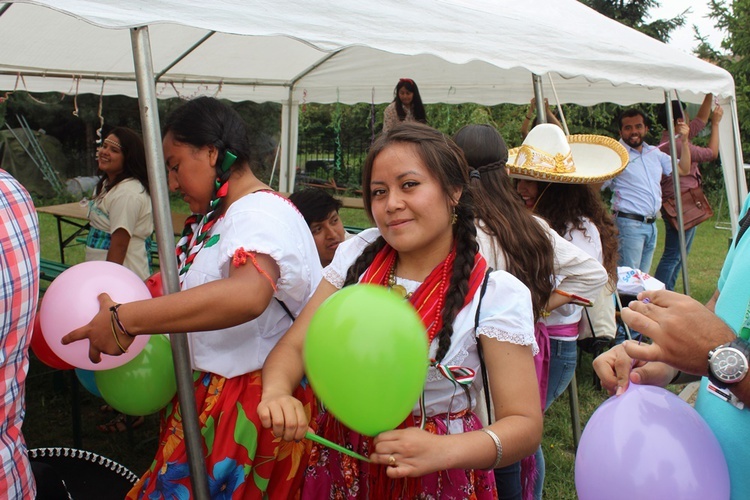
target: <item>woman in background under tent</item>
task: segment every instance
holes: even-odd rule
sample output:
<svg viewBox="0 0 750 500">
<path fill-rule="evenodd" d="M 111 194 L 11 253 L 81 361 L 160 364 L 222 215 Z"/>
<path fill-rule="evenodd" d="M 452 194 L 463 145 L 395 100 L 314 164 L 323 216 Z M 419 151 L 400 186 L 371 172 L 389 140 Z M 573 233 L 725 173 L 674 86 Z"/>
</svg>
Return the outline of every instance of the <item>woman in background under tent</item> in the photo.
<svg viewBox="0 0 750 500">
<path fill-rule="evenodd" d="M 401 122 L 414 122 L 427 123 L 425 111 L 417 85 L 412 79 L 402 78 L 397 84 L 394 91 L 395 96 L 393 100 L 386 108 L 384 112 L 382 133 L 384 133 L 397 124 Z"/>
</svg>

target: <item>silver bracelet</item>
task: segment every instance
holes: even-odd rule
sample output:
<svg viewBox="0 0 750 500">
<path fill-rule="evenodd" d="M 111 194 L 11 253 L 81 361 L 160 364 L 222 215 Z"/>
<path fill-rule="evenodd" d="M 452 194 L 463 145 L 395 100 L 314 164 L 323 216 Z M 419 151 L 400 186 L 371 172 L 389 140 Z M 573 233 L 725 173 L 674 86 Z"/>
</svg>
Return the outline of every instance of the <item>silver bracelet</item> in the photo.
<svg viewBox="0 0 750 500">
<path fill-rule="evenodd" d="M 495 469 L 498 467 L 502 459 L 503 451 L 502 444 L 499 438 L 496 433 L 491 430 L 487 428 L 482 428 L 481 430 L 490 436 L 494 442 L 496 447 L 496 451 L 497 455 L 494 464 L 487 470 Z"/>
</svg>

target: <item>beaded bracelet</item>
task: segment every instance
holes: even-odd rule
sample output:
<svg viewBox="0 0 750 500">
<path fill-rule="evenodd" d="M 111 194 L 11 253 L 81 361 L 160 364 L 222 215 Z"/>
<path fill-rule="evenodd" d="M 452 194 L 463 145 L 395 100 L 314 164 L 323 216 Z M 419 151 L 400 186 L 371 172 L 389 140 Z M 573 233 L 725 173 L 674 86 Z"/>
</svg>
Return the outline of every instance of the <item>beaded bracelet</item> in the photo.
<svg viewBox="0 0 750 500">
<path fill-rule="evenodd" d="M 112 316 L 111 321 L 111 327 L 113 335 L 113 336 L 118 347 L 120 349 L 123 354 L 129 352 L 122 345 L 119 340 L 117 335 L 114 318 Z"/>
<path fill-rule="evenodd" d="M 116 304 L 110 308 L 111 313 L 113 321 L 115 321 L 120 331 L 126 335 L 131 338 L 135 338 L 135 336 L 129 333 L 124 326 L 119 317 L 118 309 L 123 304 Z"/>
<path fill-rule="evenodd" d="M 482 428 L 481 430 L 490 436 L 494 442 L 496 447 L 496 453 L 497 451 L 496 459 L 494 463 L 488 470 L 495 469 L 499 466 L 502 459 L 503 451 L 502 444 L 499 438 L 495 432 L 487 428 Z"/>
</svg>

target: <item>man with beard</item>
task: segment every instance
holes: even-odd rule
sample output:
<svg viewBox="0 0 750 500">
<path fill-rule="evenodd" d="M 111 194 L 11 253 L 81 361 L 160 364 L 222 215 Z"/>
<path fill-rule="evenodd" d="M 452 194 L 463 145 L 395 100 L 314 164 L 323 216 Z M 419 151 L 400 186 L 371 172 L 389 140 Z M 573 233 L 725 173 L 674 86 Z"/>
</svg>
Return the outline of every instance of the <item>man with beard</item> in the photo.
<svg viewBox="0 0 750 500">
<path fill-rule="evenodd" d="M 620 142 L 629 153 L 629 162 L 622 174 L 603 184 L 603 188 L 609 187 L 612 191 L 611 206 L 619 232 L 619 266 L 626 266 L 649 273 L 657 239 L 656 217 L 662 205 L 661 181 L 662 175 L 672 175 L 672 165 L 670 156 L 659 150 L 657 146 L 652 146 L 645 143 L 644 138 L 648 132 L 650 123 L 646 115 L 640 110 L 632 108 L 623 112 L 618 118 Z M 680 175 L 688 175 L 691 163 L 689 144 L 689 127 L 682 120 L 676 127 L 677 138 L 681 145 L 679 168 Z"/>
</svg>

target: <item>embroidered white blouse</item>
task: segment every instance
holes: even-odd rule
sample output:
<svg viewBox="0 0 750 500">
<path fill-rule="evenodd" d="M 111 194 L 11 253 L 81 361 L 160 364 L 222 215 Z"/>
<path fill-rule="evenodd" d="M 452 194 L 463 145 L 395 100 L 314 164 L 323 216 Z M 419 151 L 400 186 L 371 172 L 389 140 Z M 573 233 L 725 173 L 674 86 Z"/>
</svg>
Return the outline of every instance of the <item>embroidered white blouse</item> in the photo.
<svg viewBox="0 0 750 500">
<path fill-rule="evenodd" d="M 481 302 L 479 325 L 475 336 L 474 321 L 480 295 L 478 290 L 470 304 L 460 311 L 455 320 L 450 349 L 442 361 L 442 365 L 458 365 L 475 370 L 476 377 L 470 389 L 471 403 L 467 400 L 465 392 L 445 377 L 434 367 L 429 368 L 424 394 L 427 415 L 431 416 L 449 412 L 458 412 L 468 407 L 475 408 L 479 391 L 482 386 L 481 368 L 476 343 L 476 334 L 500 341 L 531 346 L 533 353 L 539 352 L 534 337 L 533 315 L 529 291 L 520 281 L 505 271 L 495 271 L 490 274 L 486 292 Z M 375 227 L 360 233 L 340 245 L 331 264 L 324 269 L 323 278 L 338 288 L 342 288 L 348 269 L 368 244 L 378 238 L 379 232 Z M 411 292 L 418 288 L 419 282 L 403 279 L 396 276 L 398 283 Z M 438 342 L 436 337 L 430 345 L 429 357 L 434 358 Z M 420 412 L 418 403 L 412 412 L 418 416 Z"/>
<path fill-rule="evenodd" d="M 271 192 L 255 192 L 234 202 L 212 228 L 210 235 L 220 234 L 218 244 L 201 249 L 186 275 L 183 285 L 185 289 L 228 277 L 232 259 L 237 249 L 272 256 L 280 270 L 275 297 L 286 305 L 296 317 L 319 283 L 321 275 L 321 266 L 314 240 L 304 219 L 291 202 Z M 237 376 L 260 369 L 272 348 L 292 324 L 292 320 L 277 300 L 272 300 L 267 308 L 258 318 L 243 324 L 216 331 L 188 333 L 193 368 L 229 377 Z"/>
</svg>

